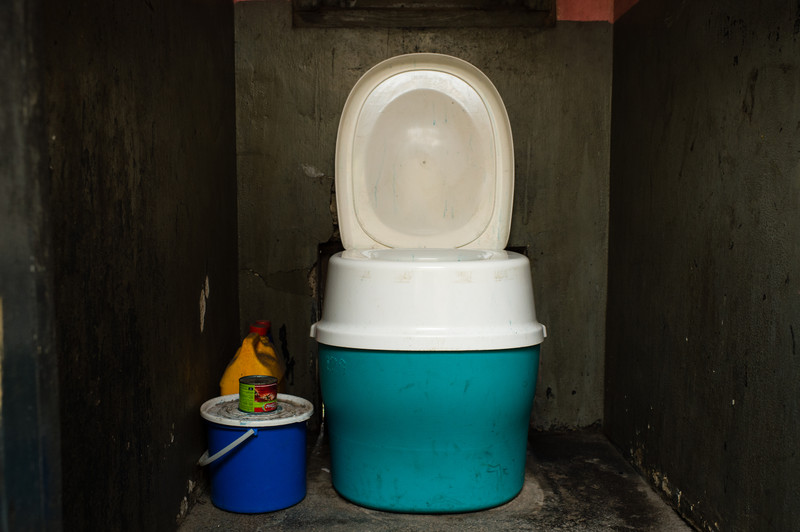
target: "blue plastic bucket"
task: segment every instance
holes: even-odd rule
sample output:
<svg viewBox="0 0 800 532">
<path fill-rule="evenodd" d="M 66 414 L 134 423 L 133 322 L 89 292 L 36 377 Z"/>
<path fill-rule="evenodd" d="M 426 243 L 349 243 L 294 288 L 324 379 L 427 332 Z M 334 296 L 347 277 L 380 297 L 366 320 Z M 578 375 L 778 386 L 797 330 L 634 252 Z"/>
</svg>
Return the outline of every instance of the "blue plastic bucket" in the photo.
<svg viewBox="0 0 800 532">
<path fill-rule="evenodd" d="M 238 409 L 238 393 L 209 400 L 201 406 L 201 415 L 207 421 L 209 448 L 198 463 L 209 467 L 212 504 L 224 510 L 240 513 L 261 513 L 284 509 L 301 501 L 306 496 L 306 422 L 313 414 L 313 406 L 305 399 L 283 394 L 278 394 L 278 408 L 273 412 L 265 414 L 244 413 Z"/>
<path fill-rule="evenodd" d="M 381 351 L 343 348 L 319 344 L 322 393 L 331 447 L 331 469 L 333 485 L 342 496 L 359 505 L 389 511 L 427 513 L 465 512 L 493 507 L 511 500 L 521 491 L 524 483 L 527 437 L 539 363 L 539 346 L 488 351 L 434 352 Z"/>
</svg>

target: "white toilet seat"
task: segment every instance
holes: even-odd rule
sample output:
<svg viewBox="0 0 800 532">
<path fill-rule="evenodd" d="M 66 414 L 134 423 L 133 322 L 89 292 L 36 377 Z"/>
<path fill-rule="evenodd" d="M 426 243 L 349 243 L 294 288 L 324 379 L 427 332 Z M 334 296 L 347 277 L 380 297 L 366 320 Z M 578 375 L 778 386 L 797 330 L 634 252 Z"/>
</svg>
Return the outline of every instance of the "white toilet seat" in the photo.
<svg viewBox="0 0 800 532">
<path fill-rule="evenodd" d="M 340 231 L 345 249 L 430 248 L 502 249 L 507 245 L 513 200 L 514 160 L 510 124 L 501 97 L 489 79 L 475 67 L 461 59 L 439 54 L 408 54 L 386 60 L 369 70 L 354 86 L 344 107 L 337 139 L 335 180 Z"/>
</svg>

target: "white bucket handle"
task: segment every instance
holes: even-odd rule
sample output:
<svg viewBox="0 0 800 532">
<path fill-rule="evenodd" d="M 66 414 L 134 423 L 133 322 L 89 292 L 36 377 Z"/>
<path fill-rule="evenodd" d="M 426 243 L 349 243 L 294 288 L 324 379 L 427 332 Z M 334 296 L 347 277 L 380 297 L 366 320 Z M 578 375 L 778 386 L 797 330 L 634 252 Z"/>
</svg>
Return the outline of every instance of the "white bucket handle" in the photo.
<svg viewBox="0 0 800 532">
<path fill-rule="evenodd" d="M 213 455 L 209 457 L 207 449 L 203 455 L 202 455 L 197 464 L 200 466 L 205 466 L 217 460 L 242 443 L 252 435 L 256 434 L 258 431 L 251 428 L 238 438 L 222 449 Z"/>
</svg>

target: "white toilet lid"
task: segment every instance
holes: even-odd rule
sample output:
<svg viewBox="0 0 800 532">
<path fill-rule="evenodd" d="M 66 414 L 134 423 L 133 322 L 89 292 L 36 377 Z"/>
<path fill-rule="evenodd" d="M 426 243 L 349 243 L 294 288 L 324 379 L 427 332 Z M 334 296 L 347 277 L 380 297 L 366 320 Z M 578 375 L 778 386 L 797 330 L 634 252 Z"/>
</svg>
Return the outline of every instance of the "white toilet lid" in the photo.
<svg viewBox="0 0 800 532">
<path fill-rule="evenodd" d="M 335 177 L 339 224 L 343 245 L 346 249 L 431 248 L 503 249 L 508 242 L 513 198 L 514 164 L 511 128 L 502 99 L 491 81 L 479 70 L 463 60 L 441 54 L 409 54 L 391 58 L 370 69 L 354 86 L 343 109 L 337 140 Z"/>
</svg>

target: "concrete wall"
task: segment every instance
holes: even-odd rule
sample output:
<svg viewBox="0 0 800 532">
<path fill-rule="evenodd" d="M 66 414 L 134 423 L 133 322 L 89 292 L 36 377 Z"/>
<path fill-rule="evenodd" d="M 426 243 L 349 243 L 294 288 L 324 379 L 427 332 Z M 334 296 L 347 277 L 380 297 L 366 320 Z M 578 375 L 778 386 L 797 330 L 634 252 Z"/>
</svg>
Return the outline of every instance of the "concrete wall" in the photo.
<svg viewBox="0 0 800 532">
<path fill-rule="evenodd" d="M 331 29 L 292 29 L 289 0 L 236 3 L 237 154 L 239 185 L 240 314 L 242 331 L 247 322 L 261 318 L 272 319 L 275 329 L 286 328 L 285 349 L 295 362 L 291 392 L 317 400 L 315 342 L 308 338 L 309 325 L 317 318 L 315 269 L 318 245 L 335 237 L 331 210 L 335 144 L 340 113 L 351 87 L 366 70 L 385 58 L 404 53 L 422 51 L 452 54 L 471 62 L 492 78 L 507 106 L 514 135 L 516 158 L 516 192 L 510 246 L 527 246 L 531 259 L 538 315 L 552 335 L 544 343 L 533 423 L 538 427 L 591 425 L 602 417 L 606 274 L 611 62 L 611 25 L 604 23 L 559 23 L 555 29 L 519 29 L 422 31 Z"/>
<path fill-rule="evenodd" d="M 45 62 L 44 121 L 49 153 L 49 215 L 53 239 L 48 255 L 55 281 L 56 344 L 60 390 L 61 448 L 48 449 L 46 460 L 62 459 L 63 527 L 69 530 L 162 530 L 174 527 L 175 520 L 185 509 L 201 470 L 194 465 L 206 446 L 205 430 L 198 411 L 202 402 L 218 394 L 217 382 L 239 339 L 236 311 L 238 305 L 233 65 L 233 6 L 225 2 L 116 2 L 48 3 L 38 22 L 45 29 L 41 52 Z"/>
<path fill-rule="evenodd" d="M 800 12 L 796 2 L 749 3 L 705 0 L 687 4 L 658 0 L 642 1 L 615 24 L 607 353 L 605 426 L 608 434 L 690 522 L 704 530 L 792 530 L 800 519 L 800 450 L 800 347 L 800 94 Z"/>
</svg>

